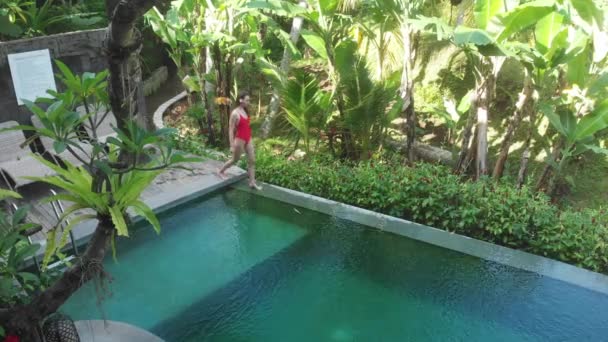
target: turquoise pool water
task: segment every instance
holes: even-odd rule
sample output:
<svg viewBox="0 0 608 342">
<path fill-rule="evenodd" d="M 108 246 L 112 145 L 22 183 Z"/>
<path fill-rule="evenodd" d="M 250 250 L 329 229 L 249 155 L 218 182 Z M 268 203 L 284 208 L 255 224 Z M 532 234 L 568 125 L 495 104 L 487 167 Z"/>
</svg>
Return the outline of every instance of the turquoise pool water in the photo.
<svg viewBox="0 0 608 342">
<path fill-rule="evenodd" d="M 170 342 L 197 341 L 600 341 L 608 339 L 608 296 L 538 275 L 365 227 L 354 223 L 232 189 L 161 214 L 163 232 L 159 237 L 147 227 L 139 227 L 131 238 L 118 242 L 118 264 L 110 258 L 105 263 L 107 272 L 114 278 L 106 292 L 88 283 L 62 309 L 76 319 L 107 319 L 127 322 L 151 331 Z M 100 305 L 97 300 L 100 291 L 107 295 Z"/>
</svg>

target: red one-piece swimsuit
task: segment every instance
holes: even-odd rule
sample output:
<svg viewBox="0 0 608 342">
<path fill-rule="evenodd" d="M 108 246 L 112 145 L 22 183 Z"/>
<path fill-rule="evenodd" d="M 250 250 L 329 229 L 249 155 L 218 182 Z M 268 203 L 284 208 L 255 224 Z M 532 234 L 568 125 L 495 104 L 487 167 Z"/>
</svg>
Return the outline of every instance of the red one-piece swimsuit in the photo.
<svg viewBox="0 0 608 342">
<path fill-rule="evenodd" d="M 250 120 L 249 116 L 244 117 L 243 115 L 239 114 L 239 120 L 237 124 L 236 136 L 235 137 L 240 139 L 244 141 L 246 146 L 247 145 L 248 145 L 251 139 L 251 133 Z"/>
</svg>

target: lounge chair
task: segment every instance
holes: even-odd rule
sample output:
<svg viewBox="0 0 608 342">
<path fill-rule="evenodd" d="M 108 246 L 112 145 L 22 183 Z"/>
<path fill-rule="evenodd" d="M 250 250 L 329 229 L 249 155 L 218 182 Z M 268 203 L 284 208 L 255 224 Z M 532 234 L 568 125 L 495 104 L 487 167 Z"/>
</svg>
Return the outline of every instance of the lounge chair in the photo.
<svg viewBox="0 0 608 342">
<path fill-rule="evenodd" d="M 80 159 L 78 158 L 68 151 L 67 150 L 59 154 L 54 153 L 53 140 L 45 136 L 41 136 L 40 139 L 43 146 L 46 151 L 50 154 L 52 158 L 56 161 L 56 157 L 73 165 L 78 166 L 82 165 L 84 163 L 79 159 L 85 160 L 83 161 L 88 161 L 92 152 L 93 148 L 92 144 L 82 143 L 80 145 L 81 149 L 74 148 L 74 150 L 80 157 Z M 44 127 L 42 123 L 38 117 L 32 115 L 31 119 L 33 126 L 37 128 L 42 128 Z"/>
<path fill-rule="evenodd" d="M 40 177 L 56 174 L 52 170 L 31 156 L 32 152 L 29 147 L 21 147 L 26 145 L 26 139 L 22 131 L 14 130 L 0 132 L 0 174 L 9 187 L 13 188 L 8 179 L 9 177 L 14 183 L 14 189 L 34 182 L 33 180 L 22 178 L 27 176 Z M 16 121 L 8 121 L 0 124 L 0 131 L 4 129 L 15 127 L 19 125 Z"/>
</svg>

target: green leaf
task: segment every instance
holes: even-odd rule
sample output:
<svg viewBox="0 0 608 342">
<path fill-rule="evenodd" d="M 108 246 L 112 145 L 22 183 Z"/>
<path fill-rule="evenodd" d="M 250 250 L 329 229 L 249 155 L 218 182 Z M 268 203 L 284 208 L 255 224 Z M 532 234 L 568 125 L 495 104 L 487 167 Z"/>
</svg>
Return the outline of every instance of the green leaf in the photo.
<svg viewBox="0 0 608 342">
<path fill-rule="evenodd" d="M 476 0 L 475 3 L 474 15 L 476 20 L 477 27 L 481 29 L 486 29 L 492 18 L 497 14 L 504 10 L 504 0 Z"/>
<path fill-rule="evenodd" d="M 161 227 L 158 219 L 152 209 L 142 201 L 137 201 L 132 204 L 132 206 L 136 214 L 140 215 L 148 221 L 153 227 L 157 234 L 160 234 Z"/>
<path fill-rule="evenodd" d="M 585 88 L 585 86 L 589 77 L 589 69 L 591 61 L 591 56 L 588 47 L 580 53 L 576 55 L 573 59 L 569 60 L 568 64 L 567 73 L 567 78 L 570 83 L 579 85 L 581 88 Z"/>
<path fill-rule="evenodd" d="M 594 0 L 571 0 L 570 3 L 574 8 L 580 17 L 586 22 L 591 25 L 594 25 L 598 27 L 602 27 L 604 18 L 603 17 L 603 11 L 598 8 Z"/>
<path fill-rule="evenodd" d="M 279 16 L 286 17 L 292 17 L 306 13 L 307 11 L 306 9 L 299 6 L 293 4 L 287 1 L 273 0 L 267 0 L 263 1 L 252 1 L 248 2 L 246 6 L 251 9 L 262 9 L 269 10 L 273 13 Z"/>
<path fill-rule="evenodd" d="M 295 56 L 299 54 L 299 50 L 298 49 L 292 41 L 290 35 L 286 32 L 282 30 L 278 29 L 280 30 L 277 30 L 278 36 L 282 43 L 288 47 L 290 52 L 292 56 Z"/>
<path fill-rule="evenodd" d="M 129 236 L 128 228 L 122 211 L 119 207 L 115 206 L 114 206 L 109 209 L 111 215 L 112 221 L 114 225 L 119 236 Z"/>
<path fill-rule="evenodd" d="M 536 26 L 535 33 L 537 48 L 540 52 L 544 54 L 549 51 L 556 36 L 560 33 L 562 29 L 562 25 L 564 17 L 560 14 L 554 11 L 537 22 Z"/>
<path fill-rule="evenodd" d="M 597 106 L 591 113 L 583 117 L 579 122 L 576 128 L 575 136 L 576 140 L 580 140 L 587 137 L 591 136 L 597 132 L 604 129 L 608 127 L 608 100 L 605 100 Z"/>
<path fill-rule="evenodd" d="M 59 154 L 63 153 L 66 150 L 67 146 L 65 143 L 66 142 L 56 140 L 56 141 L 53 142 L 53 146 L 56 153 Z"/>
<path fill-rule="evenodd" d="M 102 160 L 95 160 L 94 163 L 95 166 L 103 172 L 104 172 L 105 175 L 109 177 L 112 176 L 113 173 L 111 168 L 107 162 Z"/>
<path fill-rule="evenodd" d="M 568 136 L 568 133 L 562 124 L 560 117 L 555 113 L 555 109 L 551 106 L 544 104 L 540 104 L 539 107 L 540 111 L 547 117 L 550 123 L 560 134 L 564 136 Z"/>
<path fill-rule="evenodd" d="M 64 81 L 69 88 L 78 88 L 79 82 L 78 78 L 75 76 L 67 66 L 67 65 L 62 62 L 61 61 L 56 59 L 55 62 L 56 65 L 60 70 L 64 79 Z"/>
<path fill-rule="evenodd" d="M 96 219 L 96 215 L 90 214 L 86 215 L 81 215 L 71 220 L 67 226 L 63 228 L 62 237 L 61 235 L 60 241 L 57 247 L 57 249 L 61 250 L 67 243 L 69 236 L 69 234 L 75 226 L 82 222 L 90 220 Z"/>
<path fill-rule="evenodd" d="M 16 192 L 4 189 L 0 189 L 0 201 L 5 199 L 8 198 L 12 198 L 21 199 L 22 197 L 21 195 Z"/>
<path fill-rule="evenodd" d="M 35 283 L 39 282 L 39 279 L 37 275 L 27 272 L 21 272 L 17 274 L 17 275 L 26 282 L 35 282 Z"/>
<path fill-rule="evenodd" d="M 457 45 L 462 45 L 471 44 L 480 46 L 487 45 L 495 43 L 494 42 L 493 38 L 489 35 L 487 31 L 479 29 L 467 28 L 468 27 L 459 26 L 454 32 L 454 43 Z"/>
<path fill-rule="evenodd" d="M 496 18 L 502 25 L 502 30 L 497 31 L 497 41 L 501 41 L 535 24 L 541 19 L 555 10 L 555 2 L 551 0 L 537 0 L 519 6 L 512 11 L 503 14 L 499 14 Z"/>
<path fill-rule="evenodd" d="M 608 87 L 608 70 L 607 70 L 596 78 L 591 84 L 589 87 L 588 95 L 590 95 L 591 96 L 601 92 L 606 92 Z"/>
<path fill-rule="evenodd" d="M 0 34 L 16 38 L 20 36 L 23 32 L 23 31 L 20 26 L 10 21 L 8 16 L 0 15 Z"/>
<path fill-rule="evenodd" d="M 29 257 L 34 256 L 41 246 L 37 244 L 32 244 L 34 245 L 29 245 L 25 246 L 19 250 L 16 254 L 16 262 L 18 263 L 17 267 L 18 266 Z"/>
<path fill-rule="evenodd" d="M 475 91 L 474 90 L 470 90 L 461 100 L 457 108 L 458 113 L 462 114 L 466 112 L 470 109 Z"/>
<path fill-rule="evenodd" d="M 339 0 L 318 0 L 321 10 L 324 15 L 332 14 L 337 9 L 339 2 Z"/>
<path fill-rule="evenodd" d="M 185 163 L 193 163 L 202 162 L 203 160 L 202 158 L 198 157 L 187 157 L 182 154 L 176 153 L 171 156 L 170 160 L 170 164 Z"/>
<path fill-rule="evenodd" d="M 42 264 L 42 269 L 46 269 L 48 265 L 48 264 L 55 253 L 56 251 L 56 238 L 57 228 L 54 228 L 47 232 L 47 244 Z"/>
<path fill-rule="evenodd" d="M 311 47 L 318 55 L 327 60 L 328 56 L 327 52 L 323 38 L 316 33 L 312 31 L 308 30 L 302 30 L 301 35 L 302 37 L 309 47 Z"/>
<path fill-rule="evenodd" d="M 584 145 L 586 148 L 594 152 L 594 153 L 601 154 L 608 156 L 608 149 L 602 148 L 596 145 Z"/>
<path fill-rule="evenodd" d="M 17 210 L 13 215 L 13 225 L 16 226 L 23 222 L 27 215 L 29 208 L 30 207 L 21 207 L 17 209 Z"/>
</svg>

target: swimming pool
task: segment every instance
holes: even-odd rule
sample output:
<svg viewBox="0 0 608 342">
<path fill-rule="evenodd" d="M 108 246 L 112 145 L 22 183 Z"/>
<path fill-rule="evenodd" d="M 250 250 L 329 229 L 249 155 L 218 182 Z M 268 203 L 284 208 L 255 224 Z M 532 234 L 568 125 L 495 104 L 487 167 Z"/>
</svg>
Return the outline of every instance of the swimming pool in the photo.
<svg viewBox="0 0 608 342">
<path fill-rule="evenodd" d="M 96 299 L 100 289 L 88 283 L 61 308 L 75 319 L 107 319 L 126 322 L 146 329 L 169 341 L 533 341 L 601 341 L 608 337 L 608 296 L 557 280 L 367 227 L 348 221 L 237 190 L 228 190 L 208 196 L 171 210 L 160 215 L 163 231 L 159 236 L 143 225 L 128 239 L 117 243 L 118 264 L 108 258 L 105 268 L 114 279 L 108 291 L 110 295 L 99 306 Z"/>
</svg>

